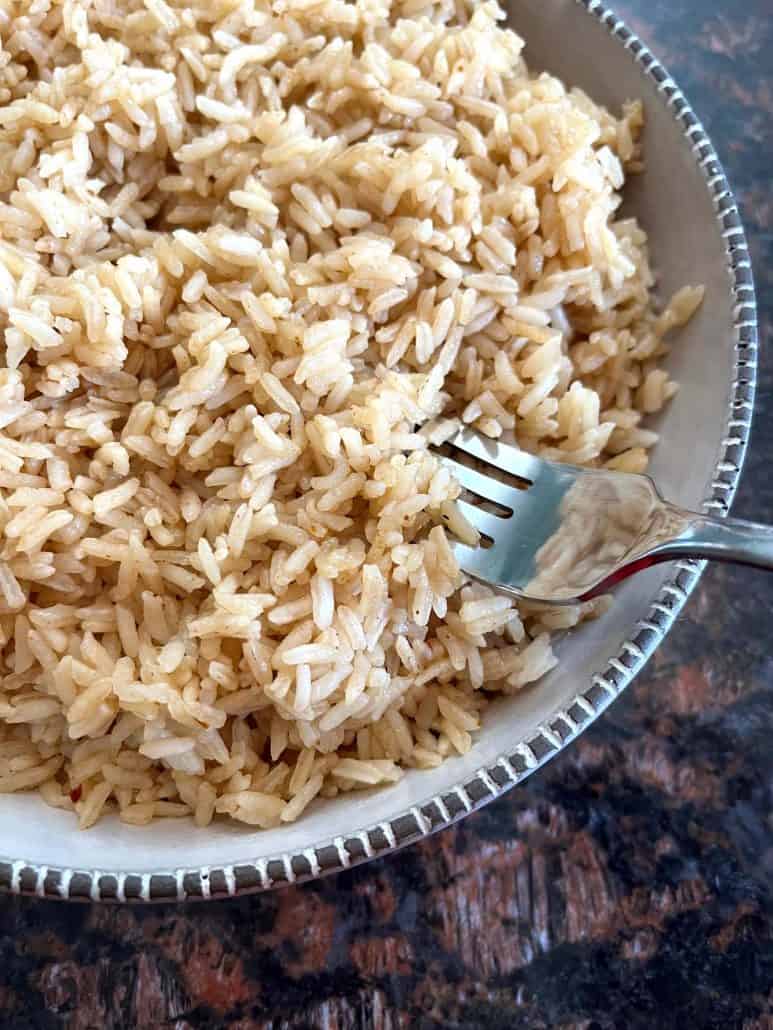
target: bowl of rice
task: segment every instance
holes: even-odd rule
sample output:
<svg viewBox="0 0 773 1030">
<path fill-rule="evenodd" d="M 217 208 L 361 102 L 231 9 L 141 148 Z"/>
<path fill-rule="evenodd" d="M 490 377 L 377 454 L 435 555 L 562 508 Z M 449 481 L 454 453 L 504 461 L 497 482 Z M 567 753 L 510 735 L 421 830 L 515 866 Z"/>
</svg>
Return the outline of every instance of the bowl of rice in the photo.
<svg viewBox="0 0 773 1030">
<path fill-rule="evenodd" d="M 684 96 L 641 41 L 596 0 L 520 0 L 511 7 L 451 0 L 208 0 L 11 0 L 0 21 L 0 462 L 0 886 L 54 897 L 144 900 L 223 896 L 317 876 L 384 853 L 447 825 L 516 784 L 573 740 L 629 684 L 671 626 L 703 567 L 692 561 L 642 574 L 608 600 L 551 610 L 528 607 L 464 578 L 455 563 L 447 530 L 460 490 L 433 451 L 462 424 L 555 460 L 650 473 L 674 502 L 725 514 L 742 464 L 754 400 L 755 298 L 743 227 L 715 152 Z"/>
</svg>

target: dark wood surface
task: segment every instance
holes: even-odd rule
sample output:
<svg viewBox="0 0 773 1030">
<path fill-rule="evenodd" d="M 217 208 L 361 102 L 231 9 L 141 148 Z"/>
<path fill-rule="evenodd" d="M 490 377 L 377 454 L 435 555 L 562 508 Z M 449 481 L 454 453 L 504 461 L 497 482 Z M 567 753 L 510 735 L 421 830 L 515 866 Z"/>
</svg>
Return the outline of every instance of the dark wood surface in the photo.
<svg viewBox="0 0 773 1030">
<path fill-rule="evenodd" d="M 773 1029 L 773 577 L 725 568 L 708 571 L 684 616 L 646 672 L 601 721 L 524 787 L 422 845 L 319 883 L 229 902 L 140 908 L 67 905 L 28 899 L 0 897 L 0 1025 L 3 1029 L 234 1028 L 242 1030 L 382 1030 L 444 1028 L 603 1030 Z M 773 378 L 769 356 L 773 298 L 773 0 L 625 0 L 616 6 L 677 76 L 713 136 L 740 199 L 753 252 L 762 312 L 761 390 L 753 445 L 736 511 L 746 517 L 773 517 Z"/>
</svg>

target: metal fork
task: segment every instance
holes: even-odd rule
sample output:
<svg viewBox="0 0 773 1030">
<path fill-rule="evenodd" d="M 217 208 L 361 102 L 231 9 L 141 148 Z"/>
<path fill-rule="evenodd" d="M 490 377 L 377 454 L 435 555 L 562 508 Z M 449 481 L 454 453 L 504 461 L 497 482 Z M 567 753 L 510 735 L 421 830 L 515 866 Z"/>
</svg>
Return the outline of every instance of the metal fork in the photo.
<svg viewBox="0 0 773 1030">
<path fill-rule="evenodd" d="M 463 429 L 448 441 L 441 458 L 463 488 L 477 500 L 458 500 L 458 509 L 480 536 L 477 546 L 459 539 L 452 544 L 459 565 L 467 574 L 523 599 L 555 605 L 574 604 L 597 597 L 636 572 L 660 562 L 684 558 L 713 559 L 773 570 L 773 526 L 713 517 L 683 510 L 663 500 L 650 477 L 614 471 L 580 468 L 542 460 L 506 443 L 491 441 L 471 431 Z M 457 527 L 457 537 L 469 535 Z M 446 519 L 453 534 L 453 518 Z"/>
</svg>

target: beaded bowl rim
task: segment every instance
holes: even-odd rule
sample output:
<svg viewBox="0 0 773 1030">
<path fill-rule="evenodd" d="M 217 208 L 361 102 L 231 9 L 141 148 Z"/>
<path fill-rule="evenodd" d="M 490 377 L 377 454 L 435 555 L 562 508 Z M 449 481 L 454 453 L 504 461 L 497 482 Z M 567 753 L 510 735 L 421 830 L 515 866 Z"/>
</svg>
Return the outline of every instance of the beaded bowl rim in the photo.
<svg viewBox="0 0 773 1030">
<path fill-rule="evenodd" d="M 706 562 L 682 561 L 676 564 L 676 574 L 662 587 L 633 639 L 627 640 L 586 687 L 523 742 L 448 791 L 417 803 L 399 816 L 314 845 L 295 853 L 284 852 L 249 863 L 217 867 L 183 868 L 146 872 L 63 869 L 0 855 L 0 890 L 42 897 L 90 901 L 176 901 L 236 896 L 314 879 L 387 854 L 449 826 L 521 782 L 562 750 L 594 721 L 638 674 L 669 630 L 699 579 Z M 605 26 L 608 32 L 629 51 L 646 76 L 654 82 L 686 138 L 712 198 L 726 248 L 726 259 L 735 303 L 733 328 L 735 359 L 734 375 L 721 450 L 703 509 L 726 515 L 736 491 L 749 439 L 756 383 L 757 324 L 755 290 L 748 247 L 738 208 L 715 149 L 701 123 L 675 81 L 638 36 L 599 0 L 574 0 L 577 5 Z"/>
</svg>

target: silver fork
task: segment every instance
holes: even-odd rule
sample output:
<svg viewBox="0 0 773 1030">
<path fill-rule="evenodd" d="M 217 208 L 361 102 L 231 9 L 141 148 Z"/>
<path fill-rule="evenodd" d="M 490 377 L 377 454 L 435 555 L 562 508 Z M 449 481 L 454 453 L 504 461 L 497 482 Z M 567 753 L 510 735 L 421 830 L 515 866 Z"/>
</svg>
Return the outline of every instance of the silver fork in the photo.
<svg viewBox="0 0 773 1030">
<path fill-rule="evenodd" d="M 773 526 L 715 517 L 685 511 L 663 500 L 650 477 L 613 471 L 580 468 L 541 460 L 510 444 L 491 441 L 471 431 L 463 429 L 447 442 L 450 453 L 442 453 L 442 460 L 466 491 L 476 496 L 477 502 L 459 499 L 458 509 L 480 537 L 476 546 L 462 523 L 455 528 L 458 539 L 452 545 L 460 567 L 468 574 L 519 598 L 556 605 L 573 604 L 597 597 L 636 572 L 660 562 L 684 558 L 714 559 L 773 570 Z M 454 516 L 446 519 L 454 533 Z"/>
</svg>

